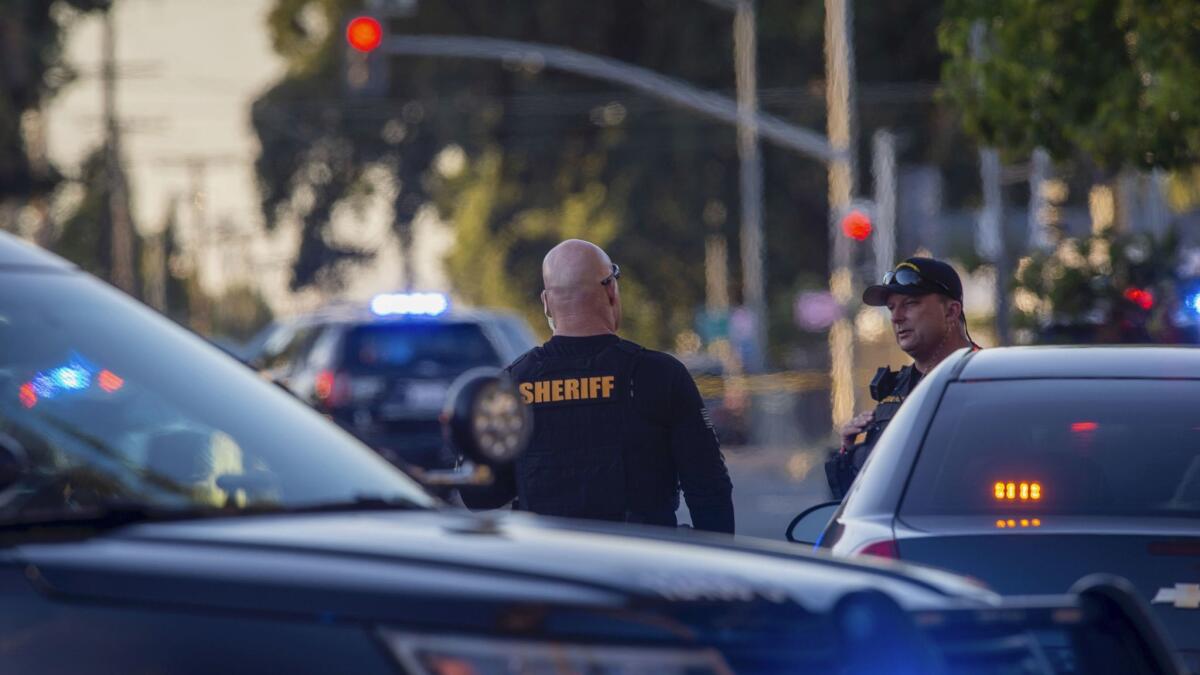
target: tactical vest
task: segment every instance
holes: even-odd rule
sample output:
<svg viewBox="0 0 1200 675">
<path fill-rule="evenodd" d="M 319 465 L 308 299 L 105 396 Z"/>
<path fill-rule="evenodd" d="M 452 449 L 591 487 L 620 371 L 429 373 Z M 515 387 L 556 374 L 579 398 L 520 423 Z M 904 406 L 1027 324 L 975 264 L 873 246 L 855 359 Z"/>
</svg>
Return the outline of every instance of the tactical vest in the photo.
<svg viewBox="0 0 1200 675">
<path fill-rule="evenodd" d="M 900 408 L 905 399 L 909 396 L 919 381 L 915 368 L 909 364 L 897 372 L 885 367 L 878 369 L 870 385 L 871 396 L 877 403 L 872 421 L 866 430 L 866 435 L 860 446 L 867 448 L 867 452 L 860 453 L 862 458 L 856 458 L 857 468 L 860 468 L 869 452 Z"/>
<path fill-rule="evenodd" d="M 634 454 L 664 451 L 666 438 L 660 447 L 645 432 L 645 422 L 633 407 L 633 376 L 642 347 L 623 339 L 591 356 L 551 356 L 540 346 L 510 369 L 525 402 L 534 408 L 534 429 L 530 447 L 515 465 L 519 508 L 544 515 L 616 521 L 674 523 L 674 510 L 661 514 L 665 507 L 647 509 L 644 491 L 630 471 L 645 463 Z"/>
<path fill-rule="evenodd" d="M 878 369 L 870 385 L 871 397 L 877 402 L 872 421 L 865 430 L 865 439 L 845 452 L 834 450 L 824 465 L 832 496 L 836 499 L 842 499 L 849 490 L 855 478 L 865 463 L 876 442 L 916 385 L 915 367 L 907 366 L 896 372 L 886 367 Z"/>
</svg>

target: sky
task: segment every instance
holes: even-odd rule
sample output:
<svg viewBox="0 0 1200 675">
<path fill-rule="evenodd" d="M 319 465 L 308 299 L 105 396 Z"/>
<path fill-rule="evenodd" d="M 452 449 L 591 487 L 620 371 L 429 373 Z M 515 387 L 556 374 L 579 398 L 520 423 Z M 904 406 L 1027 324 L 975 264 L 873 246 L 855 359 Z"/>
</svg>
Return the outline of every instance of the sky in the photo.
<svg viewBox="0 0 1200 675">
<path fill-rule="evenodd" d="M 122 149 L 130 179 L 134 218 L 141 232 L 159 232 L 172 201 L 177 200 L 179 218 L 192 245 L 202 241 L 197 232 L 207 232 L 201 279 L 210 290 L 252 277 L 278 312 L 287 313 L 310 307 L 322 299 L 309 295 L 295 296 L 286 290 L 288 269 L 298 237 L 289 227 L 265 237 L 252 165 L 259 148 L 249 121 L 250 103 L 284 73 L 284 63 L 272 52 L 265 18 L 274 0 L 117 0 L 114 17 L 118 71 L 126 74 L 118 81 L 117 110 L 123 126 Z M 51 159 L 70 176 L 76 173 L 83 159 L 104 140 L 99 72 L 102 22 L 98 15 L 79 18 L 68 33 L 64 56 L 83 75 L 58 95 L 47 108 L 47 142 Z M 368 242 L 388 242 L 374 265 L 355 274 L 343 296 L 362 300 L 399 282 L 399 256 L 390 233 L 386 208 L 377 208 L 360 220 L 345 211 L 335 216 L 337 231 Z M 429 216 L 418 222 L 418 281 L 433 291 L 446 283 L 438 261 L 448 242 L 446 229 Z M 197 195 L 193 163 L 205 163 Z"/>
</svg>

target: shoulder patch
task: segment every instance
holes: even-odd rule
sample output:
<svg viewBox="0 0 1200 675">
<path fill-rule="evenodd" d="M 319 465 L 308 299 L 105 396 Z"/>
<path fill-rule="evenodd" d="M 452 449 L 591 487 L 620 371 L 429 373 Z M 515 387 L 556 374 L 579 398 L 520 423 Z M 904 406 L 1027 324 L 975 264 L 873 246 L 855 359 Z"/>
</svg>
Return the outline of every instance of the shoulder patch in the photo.
<svg viewBox="0 0 1200 675">
<path fill-rule="evenodd" d="M 543 379 L 521 382 L 518 386 L 523 401 L 528 405 L 538 405 L 611 400 L 616 398 L 617 383 L 615 375 L 590 376 Z"/>
</svg>

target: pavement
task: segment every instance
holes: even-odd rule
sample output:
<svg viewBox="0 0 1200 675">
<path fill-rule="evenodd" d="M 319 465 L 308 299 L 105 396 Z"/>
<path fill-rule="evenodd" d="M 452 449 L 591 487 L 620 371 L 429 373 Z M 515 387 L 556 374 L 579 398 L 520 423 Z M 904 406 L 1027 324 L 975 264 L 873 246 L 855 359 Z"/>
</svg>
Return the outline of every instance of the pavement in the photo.
<svg viewBox="0 0 1200 675">
<path fill-rule="evenodd" d="M 741 446 L 723 449 L 732 480 L 737 535 L 784 541 L 787 526 L 798 513 L 811 506 L 830 499 L 823 467 L 826 450 L 821 448 Z M 686 505 L 682 505 L 677 515 L 681 523 L 690 522 Z"/>
</svg>

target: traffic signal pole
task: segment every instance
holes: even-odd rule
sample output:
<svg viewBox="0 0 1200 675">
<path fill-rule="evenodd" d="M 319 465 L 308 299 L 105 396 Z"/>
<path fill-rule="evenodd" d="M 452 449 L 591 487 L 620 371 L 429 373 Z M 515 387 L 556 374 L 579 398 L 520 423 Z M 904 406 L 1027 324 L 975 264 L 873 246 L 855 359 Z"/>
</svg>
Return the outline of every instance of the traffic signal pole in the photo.
<svg viewBox="0 0 1200 675">
<path fill-rule="evenodd" d="M 841 426 L 854 416 L 854 347 L 853 324 L 846 310 L 852 303 L 854 284 L 851 257 L 851 241 L 839 231 L 840 221 L 850 208 L 856 188 L 855 135 L 853 87 L 853 62 L 849 31 L 852 21 L 852 0 L 826 0 L 825 40 L 827 118 L 828 137 L 835 156 L 828 164 L 829 237 L 831 246 L 829 286 L 832 296 L 844 312 L 832 325 L 829 335 L 831 362 L 831 401 L 834 426 Z"/>
</svg>

